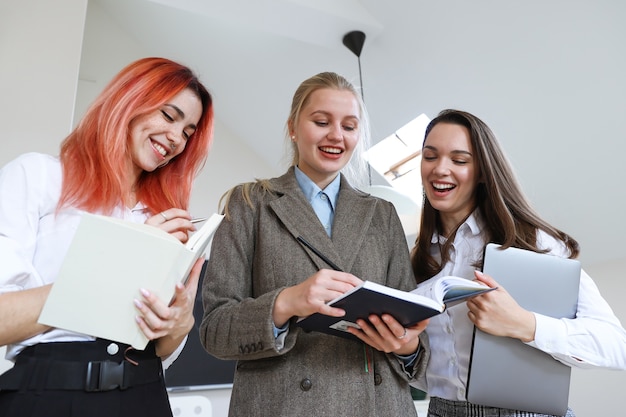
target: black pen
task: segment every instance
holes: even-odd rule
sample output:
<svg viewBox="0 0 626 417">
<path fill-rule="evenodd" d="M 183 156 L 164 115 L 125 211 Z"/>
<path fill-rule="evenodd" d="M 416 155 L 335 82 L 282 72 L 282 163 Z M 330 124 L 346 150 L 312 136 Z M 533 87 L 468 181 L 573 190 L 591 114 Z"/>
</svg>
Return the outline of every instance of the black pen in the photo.
<svg viewBox="0 0 626 417">
<path fill-rule="evenodd" d="M 301 236 L 297 236 L 297 240 L 303 244 L 312 251 L 321 259 L 331 267 L 335 270 L 338 271 L 342 272 L 341 268 L 340 268 L 329 259 L 317 249 L 308 242 Z"/>
</svg>

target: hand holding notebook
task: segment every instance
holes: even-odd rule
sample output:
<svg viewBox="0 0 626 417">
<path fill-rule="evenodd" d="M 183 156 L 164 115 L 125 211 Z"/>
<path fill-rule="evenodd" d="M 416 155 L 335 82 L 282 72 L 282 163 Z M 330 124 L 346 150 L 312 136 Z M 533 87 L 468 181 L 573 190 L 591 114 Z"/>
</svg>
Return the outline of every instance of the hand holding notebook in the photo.
<svg viewBox="0 0 626 417">
<path fill-rule="evenodd" d="M 359 327 L 356 323 L 356 319 L 365 319 L 372 314 L 377 315 L 390 314 L 405 327 L 409 327 L 421 321 L 443 312 L 449 302 L 453 304 L 494 289 L 474 281 L 470 281 L 459 277 L 443 277 L 437 284 L 425 290 L 424 295 L 414 292 L 407 292 L 385 286 L 371 281 L 367 281 L 328 303 L 328 305 L 345 310 L 346 314 L 342 317 L 333 317 L 318 313 L 299 319 L 296 324 L 308 331 L 318 331 L 349 338 L 356 338 L 347 331 L 348 327 Z M 445 291 L 447 281 L 447 293 L 455 295 L 447 301 Z"/>
<path fill-rule="evenodd" d="M 138 349 L 144 349 L 148 340 L 135 322 L 136 311 L 133 303 L 133 299 L 141 299 L 140 288 L 146 288 L 162 300 L 172 300 L 177 282 L 185 282 L 194 264 L 205 252 L 223 216 L 215 214 L 183 244 L 169 233 L 150 225 L 130 222 L 115 218 L 85 213 L 81 221 L 53 286 L 39 318 L 40 323 L 51 326 L 129 344 Z"/>
</svg>

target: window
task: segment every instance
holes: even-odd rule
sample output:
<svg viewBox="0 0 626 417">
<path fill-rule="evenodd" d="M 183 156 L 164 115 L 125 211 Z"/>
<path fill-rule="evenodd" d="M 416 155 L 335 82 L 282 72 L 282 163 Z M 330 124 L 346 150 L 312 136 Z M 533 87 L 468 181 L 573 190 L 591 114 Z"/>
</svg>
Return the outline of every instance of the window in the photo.
<svg viewBox="0 0 626 417">
<path fill-rule="evenodd" d="M 372 168 L 383 177 L 387 184 L 382 186 L 370 186 L 369 193 L 393 202 L 399 215 L 409 242 L 414 242 L 414 234 L 416 236 L 422 202 L 422 191 L 420 169 L 421 150 L 425 130 L 430 120 L 425 114 L 421 114 L 399 129 L 370 148 L 366 153 L 365 157 Z"/>
<path fill-rule="evenodd" d="M 408 196 L 417 203 L 421 205 L 422 197 L 420 172 L 419 168 L 422 144 L 426 127 L 431 120 L 424 114 L 423 113 L 400 128 L 395 132 L 382 140 L 368 150 L 366 156 L 369 163 L 386 181 L 389 185 Z"/>
</svg>

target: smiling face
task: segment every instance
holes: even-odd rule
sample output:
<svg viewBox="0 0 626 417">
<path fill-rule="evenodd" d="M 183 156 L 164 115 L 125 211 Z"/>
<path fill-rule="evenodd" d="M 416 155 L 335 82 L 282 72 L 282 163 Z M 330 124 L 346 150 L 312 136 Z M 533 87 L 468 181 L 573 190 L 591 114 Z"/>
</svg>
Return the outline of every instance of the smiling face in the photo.
<svg viewBox="0 0 626 417">
<path fill-rule="evenodd" d="M 301 110 L 299 117 L 295 124 L 290 127 L 290 136 L 297 146 L 298 154 L 298 167 L 323 190 L 349 161 L 359 139 L 359 118 L 360 114 L 358 102 L 351 91 L 323 88 L 315 91 L 309 96 L 308 100 Z"/>
<path fill-rule="evenodd" d="M 474 210 L 476 197 L 476 190 L 479 179 L 479 169 L 474 156 L 468 129 L 462 125 L 440 122 L 433 127 L 426 138 L 422 152 L 421 171 L 423 187 L 427 198 L 433 208 L 439 211 L 442 223 L 446 236 L 454 229 Z"/>
<path fill-rule="evenodd" d="M 185 89 L 154 111 L 136 118 L 131 122 L 129 127 L 131 140 L 130 150 L 133 167 L 136 179 L 144 171 L 150 172 L 165 164 L 184 151 L 187 140 L 195 131 L 202 114 L 202 104 L 197 95 L 189 89 Z"/>
</svg>

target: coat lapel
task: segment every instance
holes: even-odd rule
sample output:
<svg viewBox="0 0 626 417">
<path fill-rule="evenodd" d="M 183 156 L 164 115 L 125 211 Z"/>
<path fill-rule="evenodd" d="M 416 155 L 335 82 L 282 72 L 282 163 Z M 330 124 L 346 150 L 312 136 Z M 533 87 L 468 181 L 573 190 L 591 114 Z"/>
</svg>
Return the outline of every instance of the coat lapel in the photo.
<svg viewBox="0 0 626 417">
<path fill-rule="evenodd" d="M 375 200 L 367 198 L 367 194 L 354 190 L 342 175 L 340 191 L 336 206 L 333 226 L 332 239 L 328 237 L 311 206 L 300 189 L 294 174 L 293 166 L 285 175 L 272 180 L 272 187 L 281 196 L 270 203 L 270 207 L 294 238 L 302 237 L 343 271 L 350 271 L 353 264 L 359 252 L 375 209 Z M 310 249 L 305 247 L 306 252 L 318 268 L 330 268 L 330 266 Z"/>
<path fill-rule="evenodd" d="M 350 271 L 361 249 L 370 227 L 377 203 L 375 199 L 360 191 L 353 189 L 342 175 L 341 182 L 341 189 L 336 206 L 332 235 L 333 246 L 336 248 L 346 268 L 346 271 Z"/>
</svg>

